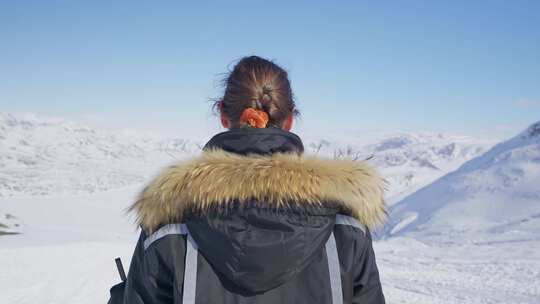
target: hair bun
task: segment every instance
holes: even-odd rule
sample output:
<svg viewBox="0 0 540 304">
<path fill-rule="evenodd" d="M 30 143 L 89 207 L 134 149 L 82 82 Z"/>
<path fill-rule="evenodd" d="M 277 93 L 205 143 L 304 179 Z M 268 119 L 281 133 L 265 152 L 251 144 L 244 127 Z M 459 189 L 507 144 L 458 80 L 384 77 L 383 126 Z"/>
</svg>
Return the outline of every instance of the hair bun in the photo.
<svg viewBox="0 0 540 304">
<path fill-rule="evenodd" d="M 269 85 L 265 85 L 262 89 L 262 93 L 260 97 L 261 102 L 263 103 L 267 103 L 271 102 L 273 98 L 272 99 L 271 92 L 272 94 L 272 89 Z"/>
</svg>

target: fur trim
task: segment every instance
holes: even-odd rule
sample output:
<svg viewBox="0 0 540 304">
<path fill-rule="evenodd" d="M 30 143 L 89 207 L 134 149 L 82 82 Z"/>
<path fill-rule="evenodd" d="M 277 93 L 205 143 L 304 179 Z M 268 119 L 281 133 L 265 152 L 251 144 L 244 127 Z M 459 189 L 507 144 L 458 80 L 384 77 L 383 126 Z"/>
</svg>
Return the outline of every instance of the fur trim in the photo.
<svg viewBox="0 0 540 304">
<path fill-rule="evenodd" d="M 306 156 L 289 153 L 277 153 L 270 155 L 241 155 L 219 150 L 205 151 L 199 156 L 167 168 L 144 189 L 130 209 L 136 212 L 138 223 L 148 231 L 153 231 L 163 224 L 182 221 L 182 217 L 187 210 L 202 211 L 212 207 L 225 205 L 233 201 L 245 202 L 250 199 L 278 207 L 284 207 L 291 202 L 301 205 L 306 204 L 312 205 L 339 204 L 354 217 L 369 227 L 382 223 L 386 216 L 386 208 L 383 196 L 385 180 L 364 162 L 342 159 L 327 159 L 314 156 Z"/>
</svg>

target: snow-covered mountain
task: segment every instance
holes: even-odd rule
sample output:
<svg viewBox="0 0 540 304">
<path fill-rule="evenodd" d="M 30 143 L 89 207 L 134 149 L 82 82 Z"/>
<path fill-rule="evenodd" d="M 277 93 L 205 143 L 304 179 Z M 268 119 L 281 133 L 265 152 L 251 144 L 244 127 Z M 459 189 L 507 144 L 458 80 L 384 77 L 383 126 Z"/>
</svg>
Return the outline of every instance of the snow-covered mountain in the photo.
<svg viewBox="0 0 540 304">
<path fill-rule="evenodd" d="M 76 193 L 89 193 L 117 188 L 141 182 L 157 168 L 200 149 L 200 143 L 193 140 L 173 138 L 168 138 L 124 132 L 116 132 L 94 129 L 69 121 L 39 117 L 32 115 L 14 115 L 0 112 L 0 196 L 22 196 Z"/>
<path fill-rule="evenodd" d="M 409 235 L 428 240 L 432 239 L 452 241 L 466 237 L 466 241 L 479 242 L 487 239 L 491 241 L 522 240 L 537 239 L 540 228 L 540 122 L 537 122 L 516 136 L 495 146 L 484 154 L 465 163 L 459 169 L 448 174 L 397 203 L 391 210 L 391 221 L 386 225 L 385 236 Z"/>
<path fill-rule="evenodd" d="M 0 197 L 90 193 L 123 187 L 143 182 L 156 173 L 160 167 L 200 151 L 202 144 L 211 137 L 198 139 L 170 138 L 154 135 L 100 130 L 69 121 L 32 115 L 16 115 L 0 112 Z M 331 157 L 352 157 L 358 159 L 370 158 L 371 162 L 389 182 L 387 200 L 391 203 L 425 185 L 483 152 L 492 145 L 493 141 L 480 140 L 469 137 L 432 133 L 412 133 L 401 132 L 385 135 L 373 142 L 367 142 L 361 138 L 349 137 L 343 140 L 332 138 L 304 139 L 307 153 L 316 153 Z"/>
<path fill-rule="evenodd" d="M 319 140 L 311 140 L 306 146 L 311 151 L 337 157 L 346 156 L 358 159 L 365 159 L 369 158 L 369 162 L 376 167 L 389 183 L 388 191 L 386 192 L 387 202 L 391 205 L 398 200 L 435 180 L 445 174 L 456 169 L 466 161 L 481 154 L 494 144 L 495 140 L 481 140 L 471 137 L 438 133 L 420 132 L 413 133 L 409 132 L 398 132 L 384 135 L 373 143 L 356 143 L 354 136 L 343 141 Z"/>
</svg>

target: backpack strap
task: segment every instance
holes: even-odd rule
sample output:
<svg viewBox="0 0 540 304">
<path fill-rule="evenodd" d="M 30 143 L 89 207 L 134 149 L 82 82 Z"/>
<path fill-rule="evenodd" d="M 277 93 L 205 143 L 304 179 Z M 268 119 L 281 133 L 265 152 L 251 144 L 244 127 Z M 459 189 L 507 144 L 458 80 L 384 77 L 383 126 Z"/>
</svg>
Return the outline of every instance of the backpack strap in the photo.
<svg viewBox="0 0 540 304">
<path fill-rule="evenodd" d="M 365 235 L 367 230 L 366 226 L 353 217 L 341 214 L 337 214 L 336 217 L 336 225 L 346 225 L 354 227 L 361 230 L 364 235 Z"/>
<path fill-rule="evenodd" d="M 171 235 L 186 235 L 188 234 L 188 230 L 186 225 L 184 224 L 167 224 L 162 227 L 153 233 L 144 240 L 144 249 L 147 250 L 150 246 L 151 244 L 160 239 L 166 236 Z"/>
<path fill-rule="evenodd" d="M 197 269 L 198 253 L 198 247 L 188 230 L 187 232 L 186 245 L 186 252 L 184 272 L 183 289 L 183 297 L 182 304 L 194 304 L 196 296 Z"/>
<path fill-rule="evenodd" d="M 333 232 L 332 232 L 326 244 L 326 249 L 328 264 L 330 278 L 332 299 L 332 304 L 343 304 L 343 293 L 341 277 L 340 265 L 338 253 L 335 236 Z"/>
<path fill-rule="evenodd" d="M 197 268 L 198 256 L 198 246 L 189 232 L 189 230 L 185 224 L 168 224 L 159 229 L 147 238 L 144 242 L 145 251 L 154 242 L 168 235 L 186 235 L 186 246 L 184 270 L 183 289 L 183 297 L 182 304 L 194 304 L 196 295 Z"/>
<path fill-rule="evenodd" d="M 343 304 L 343 292 L 341 276 L 341 270 L 337 246 L 336 240 L 333 230 L 330 236 L 326 243 L 326 249 L 328 264 L 330 278 L 332 298 L 332 304 Z M 364 225 L 354 218 L 346 215 L 340 214 L 336 214 L 336 220 L 335 225 L 347 225 L 361 230 L 365 235 L 367 230 L 365 225 Z"/>
</svg>

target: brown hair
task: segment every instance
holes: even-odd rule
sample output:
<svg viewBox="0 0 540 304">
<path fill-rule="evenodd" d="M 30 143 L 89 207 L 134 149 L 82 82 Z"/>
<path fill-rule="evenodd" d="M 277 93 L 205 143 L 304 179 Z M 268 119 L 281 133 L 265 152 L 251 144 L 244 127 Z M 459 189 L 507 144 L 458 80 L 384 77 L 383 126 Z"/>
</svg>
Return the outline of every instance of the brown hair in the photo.
<svg viewBox="0 0 540 304">
<path fill-rule="evenodd" d="M 214 107 L 227 116 L 231 124 L 230 128 L 250 127 L 245 122 L 241 122 L 240 118 L 244 110 L 248 108 L 265 111 L 269 117 L 267 127 L 274 127 L 281 128 L 286 119 L 291 114 L 296 115 L 300 113 L 296 110 L 291 87 L 287 72 L 272 61 L 256 56 L 249 56 L 241 59 L 228 74 L 223 82 L 225 87 L 224 96 L 215 103 Z"/>
</svg>

